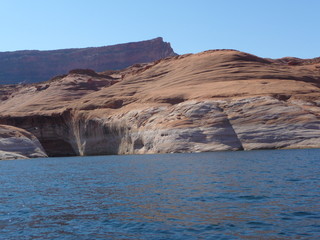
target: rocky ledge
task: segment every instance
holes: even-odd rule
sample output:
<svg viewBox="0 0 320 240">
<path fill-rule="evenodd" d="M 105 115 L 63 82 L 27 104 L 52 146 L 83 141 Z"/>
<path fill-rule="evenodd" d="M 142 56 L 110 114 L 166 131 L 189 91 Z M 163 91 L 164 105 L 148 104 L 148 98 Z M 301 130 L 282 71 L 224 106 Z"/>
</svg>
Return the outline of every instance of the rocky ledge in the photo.
<svg viewBox="0 0 320 240">
<path fill-rule="evenodd" d="M 27 158 L 43 157 L 47 157 L 45 152 L 37 138 L 32 134 L 22 129 L 10 126 L 0 125 L 0 160 L 22 159 Z"/>
<path fill-rule="evenodd" d="M 320 59 L 298 59 L 294 58 L 268 59 L 233 50 L 214 50 L 201 53 L 171 57 L 147 64 L 138 64 L 120 71 L 108 71 L 101 73 L 94 73 L 90 71 L 71 71 L 68 75 L 59 77 L 48 82 L 13 88 L 9 86 L 2 86 L 3 99 L 0 103 L 0 122 L 28 130 L 37 137 L 49 156 L 64 156 L 110 154 L 127 154 L 193 152 L 228 150 L 274 149 L 285 148 L 320 148 Z"/>
</svg>

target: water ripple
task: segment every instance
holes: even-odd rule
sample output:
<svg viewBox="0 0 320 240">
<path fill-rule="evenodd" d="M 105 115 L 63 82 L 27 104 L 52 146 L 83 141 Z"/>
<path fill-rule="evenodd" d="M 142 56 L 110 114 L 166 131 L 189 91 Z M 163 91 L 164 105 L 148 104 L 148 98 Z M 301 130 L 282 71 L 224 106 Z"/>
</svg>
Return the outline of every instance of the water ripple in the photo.
<svg viewBox="0 0 320 240">
<path fill-rule="evenodd" d="M 18 161 L 0 161 L 0 191 L 0 237 L 7 240 L 26 239 L 180 239 L 317 239 L 320 234 L 320 183 L 319 172 L 320 168 L 319 149 L 305 150 L 260 151 L 240 152 L 225 152 L 194 154 L 176 154 L 129 156 L 106 156 L 94 157 L 37 159 Z"/>
</svg>

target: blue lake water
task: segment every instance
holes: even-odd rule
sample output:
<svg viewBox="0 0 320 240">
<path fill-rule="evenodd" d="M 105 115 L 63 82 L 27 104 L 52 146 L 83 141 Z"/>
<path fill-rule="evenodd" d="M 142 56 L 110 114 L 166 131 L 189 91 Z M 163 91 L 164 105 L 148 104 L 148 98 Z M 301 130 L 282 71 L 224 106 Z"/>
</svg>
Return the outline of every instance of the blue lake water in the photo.
<svg viewBox="0 0 320 240">
<path fill-rule="evenodd" d="M 320 149 L 307 149 L 305 150 L 283 150 L 224 152 L 191 154 L 170 154 L 84 157 L 0 161 L 0 239 L 178 239 L 320 239 Z"/>
</svg>

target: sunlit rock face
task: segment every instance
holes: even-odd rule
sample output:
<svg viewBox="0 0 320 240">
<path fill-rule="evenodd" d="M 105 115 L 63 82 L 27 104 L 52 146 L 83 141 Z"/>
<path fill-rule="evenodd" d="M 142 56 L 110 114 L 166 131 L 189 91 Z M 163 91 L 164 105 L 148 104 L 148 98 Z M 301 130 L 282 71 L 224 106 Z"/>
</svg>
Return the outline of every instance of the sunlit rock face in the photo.
<svg viewBox="0 0 320 240">
<path fill-rule="evenodd" d="M 46 153 L 38 140 L 34 135 L 30 133 L 25 130 L 17 128 L 12 126 L 0 125 L 0 160 L 21 159 L 28 158 L 43 157 L 47 157 Z"/>
<path fill-rule="evenodd" d="M 119 71 L 105 71 L 99 74 L 86 70 L 71 71 L 68 75 L 55 78 L 50 81 L 31 85 L 1 88 L 3 98 L 0 103 L 0 123 L 21 127 L 33 133 L 39 140 L 49 156 L 97 155 L 102 154 L 129 154 L 195 152 L 230 150 L 239 150 L 320 147 L 320 59 L 297 59 L 293 58 L 275 59 L 266 59 L 234 50 L 214 50 L 201 53 L 176 56 L 144 64 L 137 64 Z"/>
<path fill-rule="evenodd" d="M 72 49 L 66 49 L 47 51 L 38 51 L 34 50 L 28 51 L 0 52 L 0 84 L 31 83 L 45 81 L 57 75 L 66 74 L 70 69 L 87 68 L 97 71 L 103 71 L 107 69 L 115 70 L 124 68 L 134 64 L 154 61 L 163 58 L 176 55 L 173 51 L 169 43 L 164 42 L 162 38 L 157 38 L 151 40 L 121 44 L 109 46 Z"/>
</svg>

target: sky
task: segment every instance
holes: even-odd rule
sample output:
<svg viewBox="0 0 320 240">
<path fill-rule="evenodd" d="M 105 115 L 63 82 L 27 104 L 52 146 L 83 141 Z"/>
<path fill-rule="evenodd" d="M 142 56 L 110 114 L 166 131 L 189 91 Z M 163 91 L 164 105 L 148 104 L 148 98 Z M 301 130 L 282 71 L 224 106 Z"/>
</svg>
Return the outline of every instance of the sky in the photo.
<svg viewBox="0 0 320 240">
<path fill-rule="evenodd" d="M 257 55 L 261 57 L 276 58 L 291 56 L 302 58 L 320 57 L 320 33 L 319 29 L 320 21 L 320 0 L 314 0 L 157 0 L 34 0 L 0 0 L 0 51 L 33 50 L 49 50 L 71 48 L 94 47 L 112 45 L 122 43 L 146 40 L 158 37 L 163 37 L 164 41 L 169 42 L 177 54 L 194 53 L 212 49 L 234 49 Z"/>
</svg>

